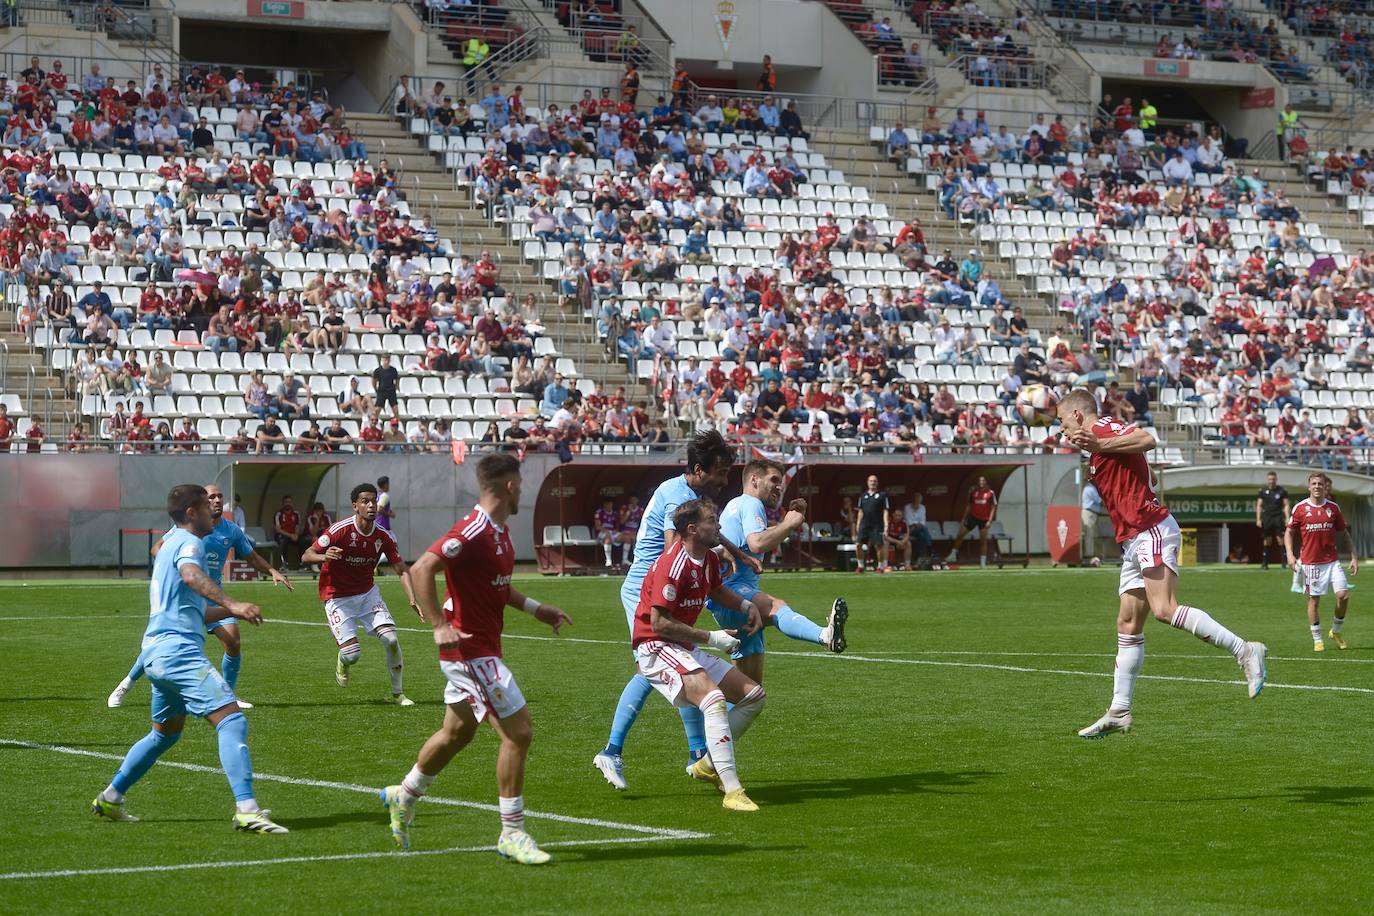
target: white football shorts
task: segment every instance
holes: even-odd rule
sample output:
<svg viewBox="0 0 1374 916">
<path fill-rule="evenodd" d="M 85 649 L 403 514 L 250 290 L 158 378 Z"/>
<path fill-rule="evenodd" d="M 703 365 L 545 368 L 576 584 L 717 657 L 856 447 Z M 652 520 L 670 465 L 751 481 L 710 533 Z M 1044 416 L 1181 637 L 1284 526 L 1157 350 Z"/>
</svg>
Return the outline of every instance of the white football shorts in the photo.
<svg viewBox="0 0 1374 916">
<path fill-rule="evenodd" d="M 717 685 L 733 669 L 729 662 L 700 648 L 686 649 L 678 645 L 658 640 L 652 640 L 640 644 L 634 650 L 640 673 L 674 706 L 684 707 L 692 705 L 682 693 L 682 675 L 698 670 L 703 670 L 709 679 Z"/>
<path fill-rule="evenodd" d="M 1346 574 L 1339 561 L 1322 564 L 1301 564 L 1301 571 L 1304 593 L 1309 596 L 1320 596 L 1334 591 L 1338 595 L 1349 590 Z"/>
<path fill-rule="evenodd" d="M 490 713 L 503 720 L 526 707 L 526 702 L 510 670 L 499 656 L 487 656 L 464 661 L 440 661 L 440 667 L 447 680 L 444 695 L 447 704 L 466 702 L 471 707 L 476 718 L 480 722 Z"/>
<path fill-rule="evenodd" d="M 1144 571 L 1159 566 L 1165 566 L 1177 575 L 1179 568 L 1179 556 L 1181 544 L 1181 532 L 1174 516 L 1170 515 L 1155 526 L 1138 534 L 1123 544 L 1123 554 L 1120 575 L 1119 594 L 1138 589 L 1145 587 Z"/>
<path fill-rule="evenodd" d="M 376 585 L 367 592 L 359 595 L 327 599 L 324 606 L 329 625 L 337 644 L 341 645 L 357 637 L 359 625 L 370 634 L 374 634 L 379 627 L 389 626 L 394 628 L 395 623 Z"/>
</svg>

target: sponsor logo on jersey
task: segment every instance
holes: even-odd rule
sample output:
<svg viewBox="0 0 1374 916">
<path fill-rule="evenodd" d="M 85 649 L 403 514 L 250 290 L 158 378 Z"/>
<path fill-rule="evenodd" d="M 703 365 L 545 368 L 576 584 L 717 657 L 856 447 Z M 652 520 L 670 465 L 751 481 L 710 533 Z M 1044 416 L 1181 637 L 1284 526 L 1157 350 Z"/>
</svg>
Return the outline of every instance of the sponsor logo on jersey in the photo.
<svg viewBox="0 0 1374 916">
<path fill-rule="evenodd" d="M 512 580 L 512 575 L 503 575 L 495 577 L 492 581 L 492 586 L 497 588 L 508 587 Z"/>
</svg>

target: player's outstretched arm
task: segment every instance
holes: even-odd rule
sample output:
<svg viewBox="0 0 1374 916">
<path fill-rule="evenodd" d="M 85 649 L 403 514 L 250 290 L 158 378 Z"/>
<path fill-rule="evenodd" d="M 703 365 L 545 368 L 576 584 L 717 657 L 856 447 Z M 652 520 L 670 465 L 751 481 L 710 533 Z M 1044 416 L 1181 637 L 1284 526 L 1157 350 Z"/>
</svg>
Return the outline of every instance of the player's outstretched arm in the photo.
<svg viewBox="0 0 1374 916">
<path fill-rule="evenodd" d="M 261 574 L 267 575 L 274 584 L 285 586 L 288 591 L 294 591 L 294 587 L 286 576 L 274 567 L 260 554 L 255 550 L 247 553 L 245 561 L 252 568 Z"/>
<path fill-rule="evenodd" d="M 408 603 L 424 621 L 424 617 L 420 610 L 416 600 L 413 585 L 411 581 L 409 568 L 404 561 L 398 561 L 391 566 L 400 581 L 407 599 Z"/>
<path fill-rule="evenodd" d="M 563 624 L 572 625 L 572 620 L 565 612 L 556 607 L 542 603 L 531 597 L 527 596 L 512 587 L 509 591 L 508 606 L 515 608 L 531 615 L 537 620 L 550 626 L 556 635 Z"/>
<path fill-rule="evenodd" d="M 230 616 L 257 625 L 262 623 L 262 613 L 256 605 L 230 598 L 200 567 L 188 563 L 181 566 L 180 575 L 183 582 L 194 591 L 219 608 L 213 611 L 207 611 L 205 618 L 207 623 Z"/>
<path fill-rule="evenodd" d="M 749 623 L 745 628 L 746 634 L 752 635 L 760 630 L 763 625 L 762 611 L 751 601 L 746 599 L 731 589 L 723 585 L 717 587 L 709 596 L 711 600 L 727 609 L 745 613 L 749 619 Z"/>
</svg>

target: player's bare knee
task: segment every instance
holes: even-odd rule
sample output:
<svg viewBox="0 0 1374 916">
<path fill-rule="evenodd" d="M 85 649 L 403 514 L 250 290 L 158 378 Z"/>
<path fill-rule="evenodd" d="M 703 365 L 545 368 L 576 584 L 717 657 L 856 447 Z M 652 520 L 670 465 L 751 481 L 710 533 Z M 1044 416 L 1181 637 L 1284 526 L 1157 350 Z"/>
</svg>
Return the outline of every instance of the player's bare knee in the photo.
<svg viewBox="0 0 1374 916">
<path fill-rule="evenodd" d="M 237 627 L 221 627 L 215 631 L 227 654 L 234 656 L 240 654 L 241 642 L 241 638 Z"/>
<path fill-rule="evenodd" d="M 1165 623 L 1170 623 L 1178 606 L 1176 601 L 1169 599 L 1160 599 L 1150 601 L 1150 613 L 1158 620 Z"/>
</svg>

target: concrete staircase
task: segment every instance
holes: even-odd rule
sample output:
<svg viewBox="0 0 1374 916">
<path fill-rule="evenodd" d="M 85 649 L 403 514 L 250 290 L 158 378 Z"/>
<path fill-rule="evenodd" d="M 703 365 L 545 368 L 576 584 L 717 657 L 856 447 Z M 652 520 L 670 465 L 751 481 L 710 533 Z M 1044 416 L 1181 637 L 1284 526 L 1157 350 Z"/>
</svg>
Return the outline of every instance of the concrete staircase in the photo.
<svg viewBox="0 0 1374 916">
<path fill-rule="evenodd" d="M 629 400 L 652 400 L 649 390 L 627 374 L 623 363 L 608 355 L 603 345 L 595 339 L 592 326 L 573 310 L 561 310 L 556 289 L 538 273 L 538 267 L 525 262 L 520 244 L 511 242 L 502 226 L 490 224 L 482 207 L 475 205 L 466 189 L 456 187 L 455 178 L 418 138 L 408 134 L 400 120 L 382 115 L 350 115 L 350 120 L 358 136 L 366 145 L 373 163 L 384 157 L 398 171 L 406 198 L 414 212 L 432 215 L 442 234 L 452 239 L 457 247 L 454 255 L 489 252 L 501 267 L 502 284 L 513 299 L 533 292 L 538 300 L 540 317 L 560 356 L 573 359 L 580 377 L 604 382 L 608 389 L 626 385 Z"/>
<path fill-rule="evenodd" d="M 891 219 L 919 219 L 926 238 L 930 259 L 936 259 L 946 247 L 951 249 L 957 262 L 969 250 L 978 250 L 991 276 L 996 279 L 1008 300 L 1024 306 L 1026 319 L 1046 336 L 1056 325 L 1050 302 L 1035 292 L 1032 279 L 1015 276 L 1011 264 L 998 259 L 996 250 L 979 242 L 973 234 L 947 218 L 936 197 L 894 163 L 884 157 L 881 149 L 869 142 L 867 134 L 849 130 L 814 130 L 810 146 L 826 156 L 832 167 L 842 168 L 849 183 L 867 187 L 872 200 L 886 204 Z"/>
</svg>

